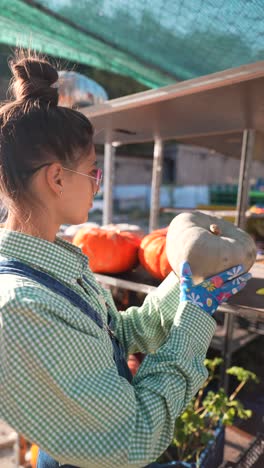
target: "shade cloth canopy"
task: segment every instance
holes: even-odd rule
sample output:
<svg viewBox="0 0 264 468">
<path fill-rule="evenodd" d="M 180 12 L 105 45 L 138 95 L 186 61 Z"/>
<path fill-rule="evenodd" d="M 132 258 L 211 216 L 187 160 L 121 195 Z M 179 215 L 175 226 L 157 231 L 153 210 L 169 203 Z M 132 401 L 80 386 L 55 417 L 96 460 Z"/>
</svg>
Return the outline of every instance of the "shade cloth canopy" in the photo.
<svg viewBox="0 0 264 468">
<path fill-rule="evenodd" d="M 28 47 L 56 56 L 129 76 L 151 87 L 160 87 L 176 81 L 188 79 L 264 59 L 264 47 L 263 43 L 264 25 L 263 0 L 177 0 L 134 0 L 130 1 L 118 0 L 41 0 L 0 0 L 0 41 L 7 44 Z"/>
</svg>

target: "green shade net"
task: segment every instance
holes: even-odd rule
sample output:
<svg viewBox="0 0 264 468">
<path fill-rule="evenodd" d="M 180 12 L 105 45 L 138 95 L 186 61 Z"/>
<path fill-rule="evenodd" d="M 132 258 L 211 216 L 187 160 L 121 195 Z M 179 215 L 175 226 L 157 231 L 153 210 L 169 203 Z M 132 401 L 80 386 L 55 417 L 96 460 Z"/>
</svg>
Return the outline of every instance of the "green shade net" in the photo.
<svg viewBox="0 0 264 468">
<path fill-rule="evenodd" d="M 11 0 L 0 0 L 0 42 L 12 45 L 18 45 L 35 49 L 51 55 L 129 76 L 150 87 L 157 87 L 181 80 L 188 79 L 264 59 L 264 0 L 92 0 L 45 0 L 33 1 Z"/>
</svg>

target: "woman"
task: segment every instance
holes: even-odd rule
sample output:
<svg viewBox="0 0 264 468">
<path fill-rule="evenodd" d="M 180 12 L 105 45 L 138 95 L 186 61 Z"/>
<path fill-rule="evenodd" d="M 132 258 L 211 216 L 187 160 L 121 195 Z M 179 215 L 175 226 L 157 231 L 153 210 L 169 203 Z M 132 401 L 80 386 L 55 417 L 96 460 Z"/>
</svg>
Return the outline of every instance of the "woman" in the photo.
<svg viewBox="0 0 264 468">
<path fill-rule="evenodd" d="M 12 63 L 14 100 L 3 106 L 0 112 L 1 131 L 0 154 L 0 190 L 8 209 L 8 217 L 4 228 L 0 229 L 0 305 L 1 309 L 0 350 L 0 416 L 16 430 L 41 448 L 38 463 L 38 468 L 57 467 L 64 464 L 82 467 L 142 467 L 152 462 L 166 449 L 172 438 L 175 420 L 201 386 L 207 375 L 203 362 L 211 339 L 215 330 L 215 322 L 211 315 L 222 300 L 244 287 L 249 277 L 240 266 L 236 287 L 228 271 L 218 276 L 217 289 L 210 293 L 203 285 L 193 286 L 188 264 L 184 265 L 180 287 L 173 272 L 154 292 L 147 296 L 141 307 L 132 307 L 119 314 L 109 292 L 98 285 L 89 267 L 87 259 L 78 248 L 56 237 L 60 224 L 78 224 L 84 222 L 101 181 L 101 171 L 96 166 L 96 157 L 93 144 L 93 130 L 89 120 L 77 111 L 58 106 L 57 71 L 44 59 L 19 57 Z M 147 355 L 136 376 L 132 379 L 123 356 L 134 352 L 141 352 Z M 199 307 L 191 301 L 198 293 L 203 299 Z"/>
</svg>

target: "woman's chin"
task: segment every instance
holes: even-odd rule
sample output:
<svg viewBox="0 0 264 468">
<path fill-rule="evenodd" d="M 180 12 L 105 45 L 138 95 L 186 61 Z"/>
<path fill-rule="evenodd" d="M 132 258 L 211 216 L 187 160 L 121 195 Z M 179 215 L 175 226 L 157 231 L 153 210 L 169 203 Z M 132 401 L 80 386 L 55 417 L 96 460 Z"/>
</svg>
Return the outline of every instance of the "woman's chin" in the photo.
<svg viewBox="0 0 264 468">
<path fill-rule="evenodd" d="M 87 213 L 83 216 L 80 216 L 69 219 L 68 220 L 65 224 L 76 225 L 82 224 L 87 222 L 88 218 L 88 214 Z"/>
</svg>

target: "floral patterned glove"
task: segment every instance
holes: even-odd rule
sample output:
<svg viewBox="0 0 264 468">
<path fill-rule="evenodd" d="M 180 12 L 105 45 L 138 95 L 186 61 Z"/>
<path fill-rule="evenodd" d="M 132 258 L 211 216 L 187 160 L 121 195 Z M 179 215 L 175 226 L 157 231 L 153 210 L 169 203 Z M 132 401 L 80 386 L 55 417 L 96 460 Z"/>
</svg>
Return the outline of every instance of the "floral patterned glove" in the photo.
<svg viewBox="0 0 264 468">
<path fill-rule="evenodd" d="M 215 312 L 217 308 L 221 303 L 226 301 L 233 295 L 237 293 L 244 288 L 247 282 L 251 277 L 250 273 L 243 274 L 245 270 L 243 266 L 239 265 L 220 273 L 205 280 L 197 285 L 193 284 L 192 274 L 190 266 L 188 262 L 183 262 L 181 266 L 180 289 L 180 302 L 188 301 L 198 306 L 211 315 Z"/>
</svg>

